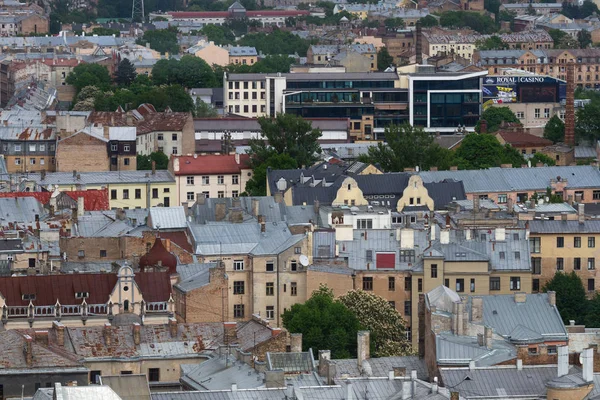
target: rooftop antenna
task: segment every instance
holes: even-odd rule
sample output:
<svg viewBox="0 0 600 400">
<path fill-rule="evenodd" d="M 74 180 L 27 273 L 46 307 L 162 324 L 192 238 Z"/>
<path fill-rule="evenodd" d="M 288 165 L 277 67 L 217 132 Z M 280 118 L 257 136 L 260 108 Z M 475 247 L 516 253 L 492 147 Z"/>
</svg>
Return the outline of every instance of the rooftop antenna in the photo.
<svg viewBox="0 0 600 400">
<path fill-rule="evenodd" d="M 138 21 L 142 23 L 146 22 L 145 21 L 144 2 L 144 0 L 133 0 L 132 7 L 132 16 L 131 21 L 134 22 Z"/>
</svg>

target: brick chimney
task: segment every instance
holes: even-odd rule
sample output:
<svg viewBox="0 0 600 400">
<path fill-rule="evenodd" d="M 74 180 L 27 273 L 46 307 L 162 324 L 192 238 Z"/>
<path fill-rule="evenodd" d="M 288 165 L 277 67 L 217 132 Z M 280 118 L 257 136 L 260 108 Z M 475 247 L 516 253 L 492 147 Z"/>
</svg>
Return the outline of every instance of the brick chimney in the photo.
<svg viewBox="0 0 600 400">
<path fill-rule="evenodd" d="M 112 341 L 112 325 L 109 323 L 105 323 L 103 329 L 103 335 L 104 341 L 106 346 L 110 346 Z"/>
<path fill-rule="evenodd" d="M 574 63 L 569 61 L 567 68 L 567 79 L 566 96 L 565 119 L 565 144 L 572 146 L 576 145 L 575 144 L 575 114 L 574 103 L 575 81 L 575 76 Z"/>
<path fill-rule="evenodd" d="M 302 352 L 302 333 L 294 333 L 290 335 L 291 346 L 291 352 Z"/>
<path fill-rule="evenodd" d="M 133 336 L 134 344 L 136 345 L 140 345 L 141 339 L 141 325 L 138 323 L 134 323 L 133 326 Z"/>
<path fill-rule="evenodd" d="M 549 304 L 552 306 L 556 306 L 556 292 L 554 291 L 549 291 L 547 292 Z"/>
<path fill-rule="evenodd" d="M 176 338 L 178 333 L 178 326 L 177 321 L 175 318 L 171 317 L 170 319 L 169 317 L 168 323 L 170 335 L 172 338 Z"/>
<path fill-rule="evenodd" d="M 223 326 L 224 328 L 224 339 L 226 344 L 232 343 L 237 341 L 237 323 L 235 322 L 224 322 Z"/>
<path fill-rule="evenodd" d="M 65 326 L 61 323 L 57 321 L 53 321 L 53 322 L 52 326 L 56 334 L 56 341 L 58 345 L 63 346 L 64 346 L 64 344 Z"/>
<path fill-rule="evenodd" d="M 28 335 L 24 335 L 25 342 L 24 343 L 24 349 L 23 349 L 27 365 L 28 366 L 30 367 L 32 365 L 33 361 L 32 347 L 33 339 L 32 337 Z"/>
<path fill-rule="evenodd" d="M 362 370 L 362 365 L 363 361 L 370 359 L 370 331 L 359 331 L 357 334 L 357 358 L 358 366 L 359 370 Z"/>
</svg>

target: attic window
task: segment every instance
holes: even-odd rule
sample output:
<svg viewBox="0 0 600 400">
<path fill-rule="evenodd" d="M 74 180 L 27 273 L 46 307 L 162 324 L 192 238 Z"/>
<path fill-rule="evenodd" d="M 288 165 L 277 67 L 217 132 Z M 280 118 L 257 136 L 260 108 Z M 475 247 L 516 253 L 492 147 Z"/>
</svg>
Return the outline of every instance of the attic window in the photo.
<svg viewBox="0 0 600 400">
<path fill-rule="evenodd" d="M 34 301 L 36 299 L 36 295 L 34 294 L 23 294 L 22 296 L 22 300 L 27 301 Z"/>
<path fill-rule="evenodd" d="M 87 292 L 76 292 L 75 294 L 75 298 L 78 299 L 87 298 L 89 297 L 89 293 Z"/>
<path fill-rule="evenodd" d="M 456 252 L 455 255 L 455 257 L 466 257 L 466 252 Z"/>
</svg>

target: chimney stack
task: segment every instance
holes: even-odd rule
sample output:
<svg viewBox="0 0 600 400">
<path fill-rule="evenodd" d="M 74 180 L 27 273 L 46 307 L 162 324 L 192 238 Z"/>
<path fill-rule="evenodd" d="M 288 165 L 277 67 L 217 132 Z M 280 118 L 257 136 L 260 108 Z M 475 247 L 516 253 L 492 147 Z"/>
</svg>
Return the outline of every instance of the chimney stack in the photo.
<svg viewBox="0 0 600 400">
<path fill-rule="evenodd" d="M 156 173 L 156 162 L 154 161 L 152 161 L 152 175 L 155 175 Z"/>
<path fill-rule="evenodd" d="M 229 344 L 233 343 L 237 341 L 237 323 L 235 322 L 224 322 L 223 324 L 224 330 L 224 334 L 225 344 Z"/>
<path fill-rule="evenodd" d="M 111 345 L 112 339 L 112 325 L 109 323 L 105 323 L 103 329 L 103 336 L 105 344 L 107 347 Z"/>
<path fill-rule="evenodd" d="M 61 323 L 58 321 L 53 321 L 53 322 L 52 326 L 56 333 L 56 340 L 58 345 L 60 346 L 64 346 L 65 330 L 65 326 Z"/>
<path fill-rule="evenodd" d="M 178 326 L 177 321 L 175 318 L 171 317 L 168 321 L 169 330 L 171 338 L 176 338 L 178 334 Z"/>
<path fill-rule="evenodd" d="M 201 205 L 205 204 L 206 196 L 202 193 L 196 193 L 196 203 L 200 205 Z"/>
<path fill-rule="evenodd" d="M 32 337 L 28 335 L 24 335 L 25 342 L 24 345 L 24 353 L 26 360 L 27 366 L 29 367 L 32 365 L 33 361 L 32 347 L 33 339 Z"/>
<path fill-rule="evenodd" d="M 487 129 L 488 129 L 487 125 L 487 121 L 483 119 L 480 120 L 479 133 L 485 134 L 483 133 L 487 133 Z"/>
<path fill-rule="evenodd" d="M 578 218 L 579 224 L 584 224 L 585 222 L 585 205 L 581 203 L 579 203 L 578 206 Z"/>
<path fill-rule="evenodd" d="M 358 344 L 357 353 L 357 361 L 359 370 L 362 370 L 362 363 L 370 358 L 370 331 L 359 331 L 357 334 L 357 340 Z"/>
<path fill-rule="evenodd" d="M 594 373 L 594 364 L 593 360 L 594 354 L 594 349 L 590 347 L 583 350 L 581 356 L 582 370 L 582 377 L 585 382 L 592 382 Z"/>
<path fill-rule="evenodd" d="M 331 351 L 329 350 L 319 350 L 318 355 L 318 371 L 319 375 L 325 377 L 327 364 L 331 359 Z"/>
<path fill-rule="evenodd" d="M 558 377 L 560 377 L 564 376 L 568 374 L 569 366 L 569 361 L 568 346 L 558 346 Z"/>
<path fill-rule="evenodd" d="M 133 326 L 133 338 L 135 346 L 140 345 L 141 339 L 141 325 L 138 323 L 134 323 Z"/>
<path fill-rule="evenodd" d="M 478 195 L 475 195 L 473 198 L 473 211 L 474 213 L 478 213 L 480 210 L 480 199 Z"/>
<path fill-rule="evenodd" d="M 215 204 L 215 220 L 218 221 L 222 221 L 225 219 L 226 213 L 226 204 L 222 202 L 220 202 Z"/>
<path fill-rule="evenodd" d="M 565 144 L 572 146 L 576 145 L 575 144 L 575 111 L 574 107 L 575 77 L 575 67 L 573 62 L 569 62 L 567 66 L 566 104 L 565 111 Z"/>
<path fill-rule="evenodd" d="M 261 200 L 253 198 L 251 202 L 252 210 L 252 215 L 256 217 L 258 217 L 259 213 L 259 209 L 260 201 Z"/>
<path fill-rule="evenodd" d="M 493 330 L 491 327 L 487 326 L 485 326 L 484 329 L 484 339 L 485 345 L 487 349 L 491 349 L 493 345 L 493 340 L 492 336 L 493 334 Z"/>
<path fill-rule="evenodd" d="M 416 61 L 417 65 L 421 65 L 423 63 L 422 54 L 423 54 L 422 47 L 422 25 L 420 21 L 417 21 L 416 26 L 416 50 L 415 48 L 416 54 Z"/>
<path fill-rule="evenodd" d="M 291 352 L 296 353 L 302 352 L 302 333 L 293 333 L 290 335 L 291 347 Z"/>
<path fill-rule="evenodd" d="M 81 196 L 77 198 L 77 213 L 78 217 L 82 217 L 84 214 L 85 209 L 84 206 L 84 198 L 85 197 Z"/>
<path fill-rule="evenodd" d="M 554 291 L 549 291 L 547 292 L 549 304 L 552 306 L 556 306 L 556 292 Z"/>
</svg>

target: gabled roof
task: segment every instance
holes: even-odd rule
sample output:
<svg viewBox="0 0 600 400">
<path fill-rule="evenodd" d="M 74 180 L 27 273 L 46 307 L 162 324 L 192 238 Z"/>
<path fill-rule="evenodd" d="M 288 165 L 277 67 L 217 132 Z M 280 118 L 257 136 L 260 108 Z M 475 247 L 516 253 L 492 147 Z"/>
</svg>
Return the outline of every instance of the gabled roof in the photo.
<svg viewBox="0 0 600 400">
<path fill-rule="evenodd" d="M 183 206 L 178 206 L 174 207 L 153 207 L 149 209 L 149 221 L 151 221 L 151 229 L 185 229 L 187 226 L 187 221 L 184 208 Z"/>
<path fill-rule="evenodd" d="M 457 293 L 446 287 L 447 286 L 440 285 L 434 289 L 429 292 L 425 295 L 427 302 L 428 307 L 435 306 L 437 310 L 441 311 L 452 312 L 453 310 L 453 303 L 458 302 L 461 300 Z"/>
<path fill-rule="evenodd" d="M 267 352 L 267 366 L 268 370 L 282 370 L 286 373 L 307 373 L 311 372 L 315 369 L 315 365 L 312 353 L 312 350 L 307 352 Z"/>
<path fill-rule="evenodd" d="M 517 148 L 526 147 L 544 147 L 552 145 L 554 143 L 548 139 L 523 132 L 503 131 L 496 132 L 504 141 L 512 146 Z"/>
</svg>

